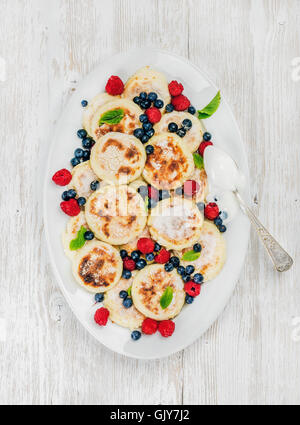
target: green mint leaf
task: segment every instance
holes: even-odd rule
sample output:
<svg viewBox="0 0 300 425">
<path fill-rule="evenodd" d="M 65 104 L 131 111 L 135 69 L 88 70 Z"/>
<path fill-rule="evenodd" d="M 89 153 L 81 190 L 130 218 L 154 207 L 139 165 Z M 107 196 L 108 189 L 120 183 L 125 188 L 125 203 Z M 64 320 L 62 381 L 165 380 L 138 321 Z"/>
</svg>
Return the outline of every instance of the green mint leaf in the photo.
<svg viewBox="0 0 300 425">
<path fill-rule="evenodd" d="M 198 110 L 198 118 L 200 119 L 204 119 L 208 118 L 214 114 L 218 108 L 220 103 L 221 98 L 220 91 L 218 91 L 218 92 L 214 98 L 212 100 L 206 107 L 201 110 Z"/>
<path fill-rule="evenodd" d="M 128 296 L 130 297 L 131 295 L 132 286 L 130 286 L 127 291 Z"/>
<path fill-rule="evenodd" d="M 111 110 L 106 112 L 101 116 L 99 121 L 99 125 L 105 124 L 114 125 L 112 124 L 117 124 L 123 119 L 124 115 L 124 110 L 120 108 L 116 108 L 118 109 Z"/>
<path fill-rule="evenodd" d="M 167 287 L 164 292 L 160 300 L 160 304 L 162 308 L 162 309 L 166 309 L 170 304 L 173 298 L 173 288 L 171 287 Z"/>
<path fill-rule="evenodd" d="M 85 243 L 84 235 L 87 230 L 84 226 L 81 226 L 80 230 L 77 233 L 77 235 L 75 239 L 71 240 L 69 246 L 70 250 L 75 250 L 79 249 L 83 247 Z"/>
<path fill-rule="evenodd" d="M 196 167 L 196 168 L 201 169 L 205 168 L 204 167 L 204 163 L 203 158 L 200 154 L 197 153 L 194 153 L 193 155 L 194 163 Z"/>
<path fill-rule="evenodd" d="M 193 261 L 197 260 L 200 256 L 201 254 L 200 252 L 196 252 L 192 250 L 190 251 L 185 252 L 183 256 L 182 255 L 182 260 L 185 261 Z"/>
</svg>

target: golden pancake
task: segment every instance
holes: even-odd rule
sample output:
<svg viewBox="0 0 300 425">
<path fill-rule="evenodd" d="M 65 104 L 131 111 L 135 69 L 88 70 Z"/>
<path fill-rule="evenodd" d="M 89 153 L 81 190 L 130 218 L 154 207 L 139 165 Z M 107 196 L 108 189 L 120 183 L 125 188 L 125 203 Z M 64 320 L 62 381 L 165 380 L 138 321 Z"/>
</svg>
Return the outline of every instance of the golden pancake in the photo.
<svg viewBox="0 0 300 425">
<path fill-rule="evenodd" d="M 85 212 L 87 223 L 98 239 L 116 245 L 124 244 L 134 240 L 143 230 L 146 224 L 147 217 L 144 202 L 140 195 L 134 189 L 124 185 L 119 186 L 109 185 L 93 193 L 86 202 Z"/>
<path fill-rule="evenodd" d="M 101 93 L 100 93 L 96 96 L 90 101 L 88 102 L 88 106 L 84 108 L 83 113 L 83 127 L 87 132 L 90 136 L 92 133 L 92 127 L 91 127 L 95 111 L 100 107 L 109 102 L 114 101 L 120 97 L 118 96 L 112 96 L 105 92 Z"/>
<path fill-rule="evenodd" d="M 194 170 L 194 162 L 192 154 L 177 135 L 170 133 L 162 133 L 152 137 L 150 143 L 154 148 L 153 154 L 148 155 L 143 173 L 143 176 L 147 182 L 158 189 L 174 189 L 181 186 L 185 180 L 187 180 Z"/>
<path fill-rule="evenodd" d="M 149 230 L 152 237 L 155 241 L 169 249 L 182 249 L 189 246 L 194 243 L 199 239 L 203 222 L 203 217 L 196 205 L 192 200 L 187 199 L 175 196 L 171 198 L 160 201 L 154 209 L 152 209 L 148 219 Z"/>
<path fill-rule="evenodd" d="M 88 198 L 93 191 L 92 191 L 90 187 L 90 183 L 94 181 L 99 179 L 92 169 L 89 161 L 84 161 L 86 162 L 81 163 L 74 167 L 71 173 L 72 175 L 72 179 L 67 189 L 73 188 L 76 192 L 78 197 Z"/>
<path fill-rule="evenodd" d="M 104 292 L 112 288 L 119 280 L 122 273 L 123 263 L 118 250 L 110 245 L 99 241 L 90 241 L 85 244 L 74 258 L 73 263 L 73 274 L 78 283 L 90 292 Z"/>
<path fill-rule="evenodd" d="M 137 138 L 131 135 L 115 132 L 110 132 L 100 138 L 96 143 L 91 152 L 91 165 L 94 171 L 100 179 L 115 184 L 126 184 L 138 178 L 141 174 L 145 164 L 146 158 L 145 148 Z"/>
<path fill-rule="evenodd" d="M 184 285 L 182 280 L 175 270 L 171 272 L 165 272 L 164 265 L 156 264 L 146 266 L 146 267 L 137 274 L 133 280 L 132 288 L 131 292 L 134 305 L 139 311 L 147 317 L 157 320 L 166 320 L 175 317 L 181 310 L 183 306 L 185 298 Z M 160 305 L 161 298 L 165 291 L 168 287 L 172 288 L 173 292 L 172 300 L 168 307 L 164 308 Z"/>
<path fill-rule="evenodd" d="M 62 236 L 62 241 L 65 253 L 70 259 L 73 259 L 75 255 L 76 255 L 78 251 L 72 250 L 71 251 L 69 246 L 71 241 L 77 237 L 78 230 L 79 231 L 82 225 L 83 226 L 88 230 L 88 225 L 87 225 L 84 212 L 81 211 L 78 215 L 70 218 L 67 224 L 66 229 L 63 233 Z"/>
</svg>

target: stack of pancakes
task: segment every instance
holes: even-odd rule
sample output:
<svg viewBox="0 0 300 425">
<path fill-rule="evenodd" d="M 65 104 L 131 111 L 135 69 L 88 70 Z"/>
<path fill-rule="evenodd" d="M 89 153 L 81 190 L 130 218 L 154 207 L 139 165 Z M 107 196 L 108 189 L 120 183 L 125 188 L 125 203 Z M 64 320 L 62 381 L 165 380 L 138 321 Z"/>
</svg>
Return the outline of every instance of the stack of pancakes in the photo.
<svg viewBox="0 0 300 425">
<path fill-rule="evenodd" d="M 133 131 L 140 126 L 139 116 L 144 112 L 131 100 L 142 92 L 155 92 L 165 105 L 170 102 L 170 98 L 167 80 L 163 74 L 147 67 L 140 70 L 127 81 L 122 96 L 111 96 L 106 93 L 100 93 L 90 102 L 83 115 L 83 126 L 96 143 L 92 148 L 90 160 L 74 167 L 70 187 L 75 189 L 78 195 L 87 198 L 84 210 L 77 216 L 71 218 L 63 235 L 63 243 L 66 254 L 71 260 L 73 273 L 77 282 L 91 292 L 105 292 L 104 304 L 109 309 L 111 320 L 119 325 L 133 329 L 140 327 L 145 316 L 158 320 L 163 320 L 175 317 L 182 309 L 185 297 L 183 281 L 176 271 L 166 272 L 162 264 L 148 264 L 142 271 L 134 271 L 130 279 L 122 279 L 123 264 L 119 253 L 119 249 L 126 249 L 128 254 L 137 249 L 137 242 L 140 237 L 150 237 L 161 245 L 181 258 L 184 252 L 191 250 L 195 243 L 200 243 L 202 247 L 200 258 L 191 263 L 195 268 L 195 272 L 203 274 L 205 281 L 212 279 L 218 274 L 224 264 L 226 251 L 224 239 L 215 225 L 205 220 L 196 205 L 199 201 L 203 202 L 208 192 L 207 177 L 205 171 L 194 167 L 193 155 L 202 141 L 203 131 L 200 120 L 188 113 L 175 111 L 163 114 L 161 121 L 154 126 L 155 134 L 148 143 L 154 147 L 154 152 L 147 156 L 145 152 L 145 146 L 133 135 Z M 139 193 L 138 189 L 149 184 L 159 190 L 169 190 L 170 197 L 157 203 L 156 207 L 150 210 L 145 207 L 145 201 Z M 69 247 L 70 241 L 75 238 L 82 225 L 95 234 L 95 240 L 85 242 L 84 246 L 76 251 L 71 251 Z M 176 194 L 176 189 L 182 186 L 189 179 L 194 180 L 199 184 L 200 188 L 195 197 L 188 199 Z M 185 118 L 192 120 L 192 127 L 183 138 L 168 132 L 168 123 L 175 122 L 179 127 Z M 105 112 L 121 108 L 125 113 L 119 124 L 99 124 L 100 118 Z M 160 298 L 168 286 L 173 288 L 173 299 L 169 306 L 163 310 L 160 304 Z M 131 288 L 133 306 L 127 310 L 123 305 L 118 292 Z M 100 188 L 94 192 L 90 188 L 90 183 L 95 180 L 100 181 Z M 181 263 L 185 266 L 189 263 Z"/>
</svg>

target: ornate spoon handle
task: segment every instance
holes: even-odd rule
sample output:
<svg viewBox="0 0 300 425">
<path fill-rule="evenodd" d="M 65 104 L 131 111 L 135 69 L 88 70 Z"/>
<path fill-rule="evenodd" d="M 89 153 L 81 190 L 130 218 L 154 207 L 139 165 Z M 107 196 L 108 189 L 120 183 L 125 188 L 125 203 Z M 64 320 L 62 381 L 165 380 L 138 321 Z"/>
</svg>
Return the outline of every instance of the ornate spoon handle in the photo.
<svg viewBox="0 0 300 425">
<path fill-rule="evenodd" d="M 280 245 L 261 223 L 251 210 L 248 207 L 243 199 L 240 195 L 238 191 L 234 191 L 234 192 L 239 203 L 241 207 L 244 212 L 248 217 L 255 228 L 263 243 L 270 256 L 277 271 L 281 272 L 286 271 L 291 268 L 293 263 L 293 259 L 289 255 Z"/>
</svg>

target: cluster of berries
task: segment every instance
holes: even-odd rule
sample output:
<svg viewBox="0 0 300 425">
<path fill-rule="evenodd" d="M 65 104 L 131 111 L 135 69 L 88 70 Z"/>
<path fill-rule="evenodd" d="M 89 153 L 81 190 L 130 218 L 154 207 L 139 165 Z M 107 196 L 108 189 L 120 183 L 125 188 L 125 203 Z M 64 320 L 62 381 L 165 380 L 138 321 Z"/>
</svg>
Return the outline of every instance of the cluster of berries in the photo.
<svg viewBox="0 0 300 425">
<path fill-rule="evenodd" d="M 63 202 L 61 202 L 60 207 L 67 215 L 72 216 L 77 216 L 80 212 L 80 207 L 86 203 L 86 199 L 83 197 L 79 197 L 75 199 L 77 195 L 76 191 L 74 189 L 70 189 L 63 192 L 62 195 Z M 54 183 L 60 186 L 65 186 L 69 184 L 72 178 L 71 172 L 66 169 L 61 169 L 55 173 L 52 177 Z"/>
<path fill-rule="evenodd" d="M 133 102 L 140 106 L 141 108 L 146 110 L 151 109 L 160 109 L 164 106 L 164 102 L 160 99 L 158 99 L 158 97 L 156 93 L 151 91 L 148 95 L 146 92 L 142 92 L 138 95 L 140 96 L 136 96 L 133 98 Z M 153 105 L 154 108 L 150 107 Z"/>
<path fill-rule="evenodd" d="M 82 145 L 83 149 L 81 148 L 77 148 L 74 152 L 74 156 L 70 161 L 73 167 L 74 167 L 80 163 L 80 162 L 84 162 L 90 159 L 90 152 L 92 147 L 94 146 L 95 142 L 92 138 L 88 136 L 86 130 L 84 129 L 80 129 L 77 131 L 77 135 L 81 140 L 82 138 Z"/>
<path fill-rule="evenodd" d="M 133 135 L 137 138 L 144 144 L 148 142 L 150 138 L 154 135 L 153 122 L 150 121 L 147 114 L 147 110 L 146 113 L 140 115 L 139 119 L 142 124 L 142 128 L 137 128 L 134 130 Z M 159 110 L 157 109 L 158 112 L 160 116 L 159 119 L 160 120 L 161 115 Z M 157 108 L 149 108 L 152 109 L 152 110 Z M 149 116 L 151 117 L 151 113 Z"/>
<path fill-rule="evenodd" d="M 178 125 L 174 122 L 169 123 L 168 127 L 168 131 L 172 133 L 176 133 L 181 138 L 185 136 L 188 131 L 192 128 L 192 121 L 189 119 L 184 119 L 180 128 L 179 129 Z"/>
<path fill-rule="evenodd" d="M 170 104 L 166 105 L 166 109 L 165 107 L 166 112 L 173 112 L 174 108 L 177 111 L 183 111 L 188 110 L 189 113 L 194 114 L 195 114 L 196 110 L 192 105 L 191 107 L 190 101 L 186 96 L 182 94 L 184 88 L 182 84 L 174 80 L 169 83 L 168 88 L 169 88 L 169 92 L 172 98 Z"/>
<path fill-rule="evenodd" d="M 144 185 L 140 186 L 137 190 L 138 192 L 145 201 L 147 197 L 148 199 L 147 204 L 147 208 L 150 209 L 154 208 L 160 200 L 166 199 L 170 197 L 170 192 L 167 190 L 158 190 L 152 186 L 148 184 L 149 185 Z"/>
</svg>

